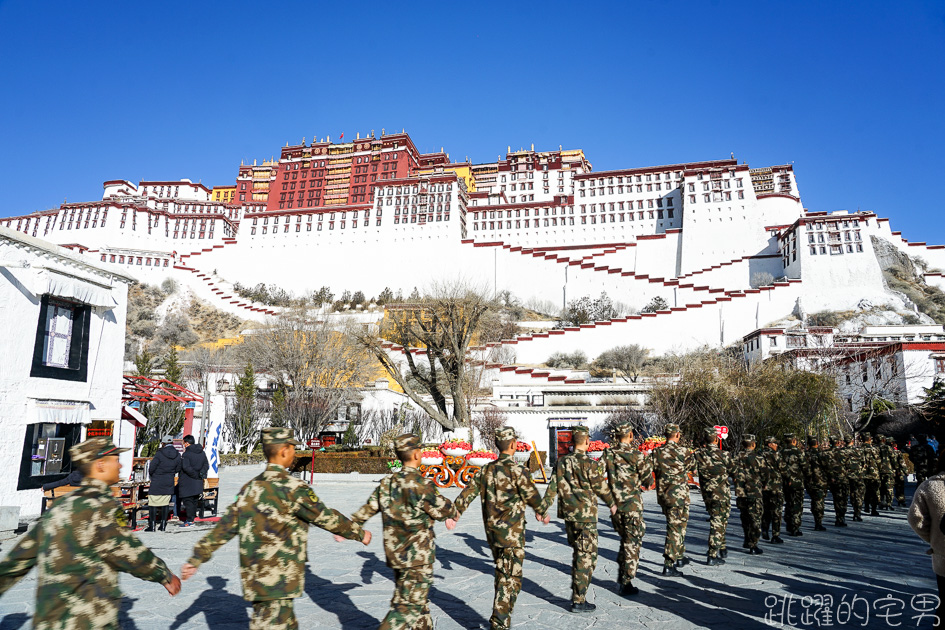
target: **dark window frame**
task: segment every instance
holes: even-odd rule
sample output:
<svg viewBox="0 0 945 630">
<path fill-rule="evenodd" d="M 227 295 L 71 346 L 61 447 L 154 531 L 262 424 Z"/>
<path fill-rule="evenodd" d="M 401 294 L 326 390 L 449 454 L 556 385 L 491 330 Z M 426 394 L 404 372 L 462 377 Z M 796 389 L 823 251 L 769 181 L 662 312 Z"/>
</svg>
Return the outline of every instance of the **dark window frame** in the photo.
<svg viewBox="0 0 945 630">
<path fill-rule="evenodd" d="M 66 438 L 61 472 L 52 474 L 31 476 L 32 460 L 32 441 L 37 429 L 42 423 L 26 424 L 26 428 L 17 484 L 17 490 L 40 489 L 44 484 L 64 479 L 73 469 L 70 453 L 70 448 L 81 441 L 81 424 L 57 423 L 57 436 Z"/>
<path fill-rule="evenodd" d="M 86 304 L 76 303 L 53 297 L 54 301 L 66 304 L 71 304 L 74 308 L 74 313 L 72 329 L 72 337 L 69 354 L 69 368 L 63 368 L 45 365 L 43 361 L 43 356 L 46 339 L 45 333 L 50 295 L 45 293 L 41 300 L 40 313 L 34 345 L 34 352 L 30 376 L 34 377 L 83 382 L 87 381 L 88 373 L 88 359 L 90 342 L 91 306 Z"/>
</svg>

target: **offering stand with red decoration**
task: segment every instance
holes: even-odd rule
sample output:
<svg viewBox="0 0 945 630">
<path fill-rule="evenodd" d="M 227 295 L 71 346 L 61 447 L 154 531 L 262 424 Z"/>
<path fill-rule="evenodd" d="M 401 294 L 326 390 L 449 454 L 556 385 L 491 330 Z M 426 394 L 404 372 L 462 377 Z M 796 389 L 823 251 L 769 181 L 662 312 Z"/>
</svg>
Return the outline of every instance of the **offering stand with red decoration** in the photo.
<svg viewBox="0 0 945 630">
<path fill-rule="evenodd" d="M 465 488 L 479 470 L 479 466 L 473 465 L 467 461 L 467 457 L 471 452 L 471 446 L 468 442 L 452 440 L 441 444 L 438 451 L 428 450 L 422 453 L 420 471 L 439 488 L 456 487 Z"/>
</svg>

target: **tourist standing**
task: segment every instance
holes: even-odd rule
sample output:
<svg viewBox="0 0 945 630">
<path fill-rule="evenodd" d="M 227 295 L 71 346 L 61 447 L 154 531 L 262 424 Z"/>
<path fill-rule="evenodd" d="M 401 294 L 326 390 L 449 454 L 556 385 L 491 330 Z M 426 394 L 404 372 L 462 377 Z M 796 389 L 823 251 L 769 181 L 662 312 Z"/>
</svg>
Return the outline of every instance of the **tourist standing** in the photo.
<svg viewBox="0 0 945 630">
<path fill-rule="evenodd" d="M 175 478 L 182 470 L 182 457 L 175 447 L 171 436 L 165 436 L 162 440 L 162 445 L 150 462 L 148 467 L 150 483 L 148 495 L 148 505 L 149 509 L 148 526 L 145 531 L 165 531 L 169 515 L 169 507 L 171 496 L 174 492 Z"/>
<path fill-rule="evenodd" d="M 638 569 L 640 549 L 645 531 L 645 524 L 643 516 L 643 506 L 642 487 L 649 486 L 652 474 L 652 463 L 647 456 L 633 446 L 634 435 L 631 424 L 625 422 L 617 425 L 614 430 L 615 444 L 605 451 L 602 459 L 608 474 L 608 485 L 617 508 L 616 512 L 612 514 L 612 522 L 620 537 L 620 545 L 617 558 L 618 568 L 618 589 L 620 594 L 626 596 L 638 594 L 638 589 L 632 583 Z"/>
<path fill-rule="evenodd" d="M 71 493 L 58 499 L 0 563 L 0 594 L 5 592 L 38 564 L 36 601 L 33 623 L 34 628 L 119 628 L 118 616 L 122 598 L 119 588 L 119 572 L 126 572 L 141 579 L 162 584 L 173 597 L 180 591 L 180 580 L 130 530 L 123 510 L 117 505 L 109 487 L 119 481 L 121 464 L 117 455 L 128 450 L 115 447 L 109 438 L 93 438 L 70 448 L 72 464 L 83 473 L 83 486 Z"/>
<path fill-rule="evenodd" d="M 689 515 L 690 496 L 688 484 L 688 475 L 695 467 L 693 456 L 686 447 L 680 444 L 681 434 L 678 424 L 668 424 L 663 431 L 667 441 L 652 452 L 654 470 L 657 484 L 657 498 L 666 519 L 666 534 L 663 554 L 664 558 L 663 575 L 678 577 L 683 575 L 678 569 L 690 562 L 685 555 L 685 538 Z"/>
<path fill-rule="evenodd" d="M 511 615 L 522 584 L 525 540 L 525 510 L 527 505 L 537 512 L 542 499 L 527 469 L 513 459 L 517 444 L 514 428 L 502 427 L 495 431 L 495 440 L 500 452 L 498 459 L 481 468 L 474 478 L 454 502 L 458 519 L 476 496 L 482 496 L 482 513 L 486 536 L 495 564 L 495 591 L 493 608 L 490 624 L 492 630 L 506 630 L 511 627 Z M 547 524 L 550 518 L 546 516 L 542 521 Z"/>
<path fill-rule="evenodd" d="M 708 542 L 707 566 L 723 565 L 727 556 L 726 531 L 731 509 L 731 488 L 729 480 L 734 474 L 732 463 L 729 453 L 720 449 L 718 435 L 715 429 L 710 427 L 705 430 L 702 447 L 696 450 L 693 455 L 695 466 L 699 479 L 699 487 L 705 506 L 710 518 L 710 530 Z"/>
<path fill-rule="evenodd" d="M 349 539 L 369 544 L 372 535 L 338 512 L 325 506 L 305 482 L 290 475 L 287 468 L 294 461 L 296 446 L 300 445 L 287 428 L 268 428 L 262 430 L 261 440 L 267 465 L 264 471 L 245 485 L 215 527 L 195 545 L 192 556 L 182 568 L 183 580 L 191 578 L 201 564 L 209 561 L 215 551 L 235 536 L 239 536 L 240 572 L 244 598 L 253 604 L 250 630 L 292 630 L 298 628 L 292 601 L 303 595 L 309 526 L 313 525 Z"/>
<path fill-rule="evenodd" d="M 183 504 L 183 515 L 177 514 L 182 521 L 181 527 L 193 525 L 196 516 L 198 499 L 204 490 L 204 481 L 207 477 L 209 469 L 209 462 L 203 450 L 202 446 L 196 443 L 193 435 L 188 435 L 183 438 L 185 449 L 182 455 L 181 470 L 178 483 L 178 496 Z M 287 466 L 291 466 L 292 462 L 288 462 Z"/>
<path fill-rule="evenodd" d="M 446 521 L 447 530 L 455 527 L 456 512 L 452 503 L 438 492 L 436 486 L 418 470 L 421 461 L 422 447 L 419 437 L 413 434 L 402 434 L 394 440 L 395 453 L 403 465 L 401 470 L 385 477 L 362 507 L 352 515 L 352 521 L 360 525 L 379 512 L 382 516 L 384 532 L 384 546 L 387 565 L 394 571 L 395 587 L 389 611 L 379 628 L 381 630 L 432 629 L 433 625 L 429 610 L 429 593 L 433 580 L 433 564 L 435 557 L 435 536 L 433 526 L 435 521 Z"/>
</svg>

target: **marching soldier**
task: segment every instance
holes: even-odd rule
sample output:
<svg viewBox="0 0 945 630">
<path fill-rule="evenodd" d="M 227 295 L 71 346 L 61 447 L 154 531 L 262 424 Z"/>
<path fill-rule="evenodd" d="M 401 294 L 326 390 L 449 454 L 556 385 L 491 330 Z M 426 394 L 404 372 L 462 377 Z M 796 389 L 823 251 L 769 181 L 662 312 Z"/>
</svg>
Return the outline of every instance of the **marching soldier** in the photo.
<svg viewBox="0 0 945 630">
<path fill-rule="evenodd" d="M 273 428 L 262 429 L 261 440 L 268 464 L 263 472 L 243 486 L 233 503 L 214 528 L 195 545 L 192 556 L 181 570 L 185 581 L 193 576 L 200 565 L 208 561 L 216 550 L 235 536 L 239 536 L 240 570 L 244 599 L 253 603 L 253 612 L 250 626 L 252 630 L 290 630 L 298 628 L 292 601 L 303 595 L 307 554 L 308 529 L 311 524 L 349 539 L 369 544 L 372 534 L 336 511 L 324 505 L 305 482 L 290 475 L 287 469 L 294 461 L 296 448 L 301 443 L 293 438 L 289 428 Z"/>
<path fill-rule="evenodd" d="M 691 561 L 685 555 L 685 538 L 689 515 L 690 495 L 688 485 L 688 474 L 694 467 L 694 459 L 686 447 L 679 443 L 681 435 L 679 426 L 675 424 L 668 424 L 663 431 L 667 442 L 653 451 L 654 469 L 656 476 L 658 501 L 666 518 L 666 537 L 664 547 L 664 560 L 663 575 L 677 577 L 683 575 L 678 569 Z"/>
<path fill-rule="evenodd" d="M 180 580 L 130 530 L 123 511 L 112 495 L 109 487 L 118 482 L 120 475 L 119 454 L 128 450 L 115 447 L 108 438 L 94 438 L 71 447 L 70 454 L 73 464 L 83 475 L 82 487 L 57 500 L 0 564 L 0 595 L 38 564 L 37 596 L 33 622 L 34 628 L 119 628 L 118 617 L 122 596 L 118 586 L 118 572 L 129 573 L 141 579 L 159 583 L 174 597 L 180 590 Z"/>
<path fill-rule="evenodd" d="M 431 480 L 424 477 L 418 470 L 421 460 L 422 447 L 419 437 L 413 434 L 404 434 L 394 439 L 395 452 L 403 465 L 402 470 L 383 478 L 364 506 L 352 515 L 352 521 L 360 525 L 379 512 L 383 515 L 384 543 L 387 566 L 394 570 L 395 586 L 390 609 L 378 630 L 432 630 L 433 624 L 429 612 L 429 591 L 432 585 L 435 550 L 433 522 L 445 520 L 447 529 L 455 528 L 456 511 L 451 502 L 440 494 Z"/>
<path fill-rule="evenodd" d="M 511 627 L 511 615 L 522 583 L 525 537 L 525 507 L 530 506 L 537 512 L 542 499 L 527 470 L 513 459 L 516 448 L 515 430 L 507 426 L 496 430 L 495 439 L 500 452 L 498 459 L 482 468 L 454 502 L 458 517 L 463 514 L 475 497 L 482 495 L 482 514 L 487 540 L 495 562 L 495 597 L 490 623 L 492 630 L 507 629 Z M 546 524 L 550 518 L 546 516 L 543 520 Z"/>
<path fill-rule="evenodd" d="M 699 477 L 700 491 L 707 511 L 710 517 L 710 530 L 708 543 L 707 566 L 724 565 L 727 554 L 726 539 L 726 531 L 731 509 L 731 490 L 729 478 L 733 476 L 732 461 L 728 453 L 720 449 L 718 443 L 718 435 L 715 429 L 710 427 L 705 430 L 702 447 L 696 450 L 693 455 L 695 468 Z"/>
<path fill-rule="evenodd" d="M 830 436 L 831 449 L 825 453 L 829 471 L 828 484 L 833 500 L 835 515 L 835 527 L 847 527 L 845 519 L 849 497 L 849 485 L 848 468 L 844 449 L 845 443 L 840 436 Z"/>
<path fill-rule="evenodd" d="M 782 463 L 782 473 L 785 501 L 785 518 L 788 536 L 802 536 L 801 527 L 804 497 L 804 471 L 807 466 L 805 453 L 798 448 L 796 437 L 791 432 L 784 435 L 785 447 L 779 452 Z"/>
<path fill-rule="evenodd" d="M 916 484 L 919 484 L 932 475 L 933 467 L 935 460 L 935 453 L 931 446 L 928 444 L 926 435 L 919 435 L 916 443 L 912 445 L 909 451 L 910 459 L 913 464 Z"/>
<path fill-rule="evenodd" d="M 863 458 L 863 511 L 869 513 L 870 516 L 880 516 L 876 509 L 879 505 L 879 465 L 881 456 L 878 448 L 873 443 L 873 436 L 868 433 L 863 433 L 863 446 L 859 448 Z"/>
<path fill-rule="evenodd" d="M 614 437 L 618 442 L 604 453 L 603 461 L 608 473 L 608 484 L 618 510 L 612 515 L 612 522 L 621 539 L 618 555 L 618 582 L 620 594 L 626 596 L 638 593 L 638 588 L 631 584 L 636 575 L 639 562 L 639 553 L 645 531 L 641 487 L 649 485 L 652 473 L 652 463 L 645 455 L 633 446 L 634 434 L 630 423 L 621 423 L 614 429 Z"/>
<path fill-rule="evenodd" d="M 574 451 L 558 459 L 553 476 L 538 512 L 544 516 L 557 495 L 558 502 L 558 517 L 565 521 L 568 542 L 572 549 L 572 595 L 571 612 L 576 613 L 592 612 L 597 606 L 586 602 L 586 595 L 596 564 L 598 552 L 598 540 L 597 527 L 598 513 L 596 497 L 600 498 L 610 507 L 612 515 L 616 513 L 617 507 L 598 462 L 589 457 L 586 452 L 589 441 L 588 427 L 576 426 L 572 431 Z"/>
<path fill-rule="evenodd" d="M 894 448 L 893 453 L 895 457 L 894 469 L 895 481 L 895 497 L 899 507 L 905 507 L 905 481 L 908 474 L 908 468 L 906 463 L 904 454 L 898 444 L 894 444 Z"/>
<path fill-rule="evenodd" d="M 746 434 L 743 439 L 742 444 L 745 450 L 737 459 L 735 485 L 737 507 L 739 508 L 744 537 L 743 547 L 747 549 L 749 554 L 761 554 L 764 552 L 758 547 L 761 531 L 761 522 L 763 515 L 763 502 L 762 479 L 764 463 L 763 457 L 756 449 L 755 435 Z"/>
<path fill-rule="evenodd" d="M 783 544 L 783 540 L 779 535 L 784 506 L 782 462 L 778 449 L 779 445 L 777 440 L 774 436 L 770 436 L 765 439 L 766 447 L 762 454 L 764 465 L 762 478 L 763 484 L 763 513 L 761 525 L 763 539 L 769 540 L 769 525 L 771 533 L 770 539 L 773 544 Z"/>
<path fill-rule="evenodd" d="M 815 523 L 814 531 L 827 531 L 822 523 L 825 511 L 825 499 L 827 487 L 827 482 L 830 466 L 826 453 L 819 448 L 819 440 L 814 436 L 808 436 L 807 467 L 805 474 L 805 483 L 810 500 L 810 507 Z"/>
<path fill-rule="evenodd" d="M 863 450 L 855 445 L 855 441 L 852 436 L 846 440 L 846 457 L 849 470 L 849 494 L 853 512 L 853 521 L 858 522 L 862 522 L 862 509 L 865 491 L 865 462 Z"/>
<path fill-rule="evenodd" d="M 891 510 L 894 491 L 894 457 L 893 452 L 888 443 L 891 439 L 881 435 L 879 436 L 880 466 L 880 509 L 887 510 Z"/>
</svg>

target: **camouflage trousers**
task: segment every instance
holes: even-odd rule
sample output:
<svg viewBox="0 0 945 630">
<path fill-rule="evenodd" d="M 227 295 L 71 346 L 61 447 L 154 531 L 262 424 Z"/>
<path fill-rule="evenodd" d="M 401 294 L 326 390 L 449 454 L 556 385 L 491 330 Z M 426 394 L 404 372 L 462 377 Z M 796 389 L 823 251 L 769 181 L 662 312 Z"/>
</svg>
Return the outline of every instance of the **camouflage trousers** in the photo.
<svg viewBox="0 0 945 630">
<path fill-rule="evenodd" d="M 864 482 L 865 486 L 863 510 L 866 512 L 875 512 L 879 504 L 879 479 L 866 479 Z"/>
<path fill-rule="evenodd" d="M 639 562 L 640 549 L 645 532 L 645 523 L 641 512 L 634 511 L 617 511 L 611 518 L 615 531 L 619 534 L 621 540 L 617 558 L 618 568 L 618 582 L 622 585 L 628 583 L 635 578 Z"/>
<path fill-rule="evenodd" d="M 395 587 L 390 609 L 380 626 L 378 630 L 432 630 L 433 624 L 429 611 L 429 593 L 433 579 L 433 564 L 410 567 L 403 569 L 394 569 Z"/>
<path fill-rule="evenodd" d="M 891 506 L 894 493 L 894 477 L 891 475 L 881 474 L 880 485 L 880 507 L 889 507 Z"/>
<path fill-rule="evenodd" d="M 835 517 L 838 522 L 845 522 L 845 517 L 847 509 L 847 504 L 849 500 L 849 483 L 845 480 L 839 480 L 829 486 L 829 487 L 834 506 Z"/>
<path fill-rule="evenodd" d="M 662 511 L 666 518 L 666 534 L 664 546 L 664 559 L 668 562 L 679 560 L 683 558 L 685 553 L 685 539 L 689 516 L 689 506 L 687 502 L 681 505 L 669 506 L 662 506 Z"/>
<path fill-rule="evenodd" d="M 710 519 L 710 529 L 708 541 L 708 557 L 716 557 L 719 551 L 726 548 L 726 530 L 731 510 L 730 497 L 722 498 L 704 498 L 705 507 Z"/>
<path fill-rule="evenodd" d="M 896 500 L 899 505 L 905 505 L 905 476 L 900 474 L 895 477 L 895 481 L 894 486 L 895 496 Z"/>
<path fill-rule="evenodd" d="M 740 497 L 736 499 L 736 504 L 739 510 L 741 523 L 743 530 L 745 544 L 749 547 L 755 547 L 759 543 L 761 532 L 761 524 L 763 516 L 763 498 L 759 496 L 757 497 Z"/>
<path fill-rule="evenodd" d="M 252 618 L 249 626 L 250 630 L 297 630 L 299 626 L 294 614 L 293 605 L 293 599 L 277 599 L 266 601 L 253 601 L 253 607 Z"/>
<path fill-rule="evenodd" d="M 784 497 L 781 491 L 763 491 L 763 512 L 761 524 L 762 530 L 767 533 L 769 529 L 772 537 L 780 535 L 781 527 L 781 521 L 784 509 Z"/>
<path fill-rule="evenodd" d="M 492 630 L 508 630 L 511 626 L 511 615 L 518 595 L 521 590 L 523 570 L 523 564 L 525 555 L 524 548 L 518 547 L 511 547 L 507 548 L 491 548 L 496 565 L 495 574 L 495 592 L 493 608 L 490 624 Z"/>
<path fill-rule="evenodd" d="M 596 564 L 598 553 L 598 538 L 596 522 L 591 523 L 566 521 L 566 530 L 568 543 L 572 549 L 572 603 L 584 603 Z"/>
<path fill-rule="evenodd" d="M 810 509 L 815 521 L 815 525 L 820 525 L 823 520 L 825 512 L 825 506 L 826 490 L 822 488 L 809 488 L 807 492 L 810 497 Z"/>
<path fill-rule="evenodd" d="M 849 483 L 849 494 L 854 516 L 856 518 L 861 517 L 865 493 L 865 481 L 861 478 L 857 479 L 851 479 Z"/>
<path fill-rule="evenodd" d="M 789 533 L 799 531 L 801 527 L 804 502 L 804 491 L 802 485 L 792 486 L 785 485 L 784 489 L 785 503 L 785 512 L 784 519 Z"/>
</svg>

